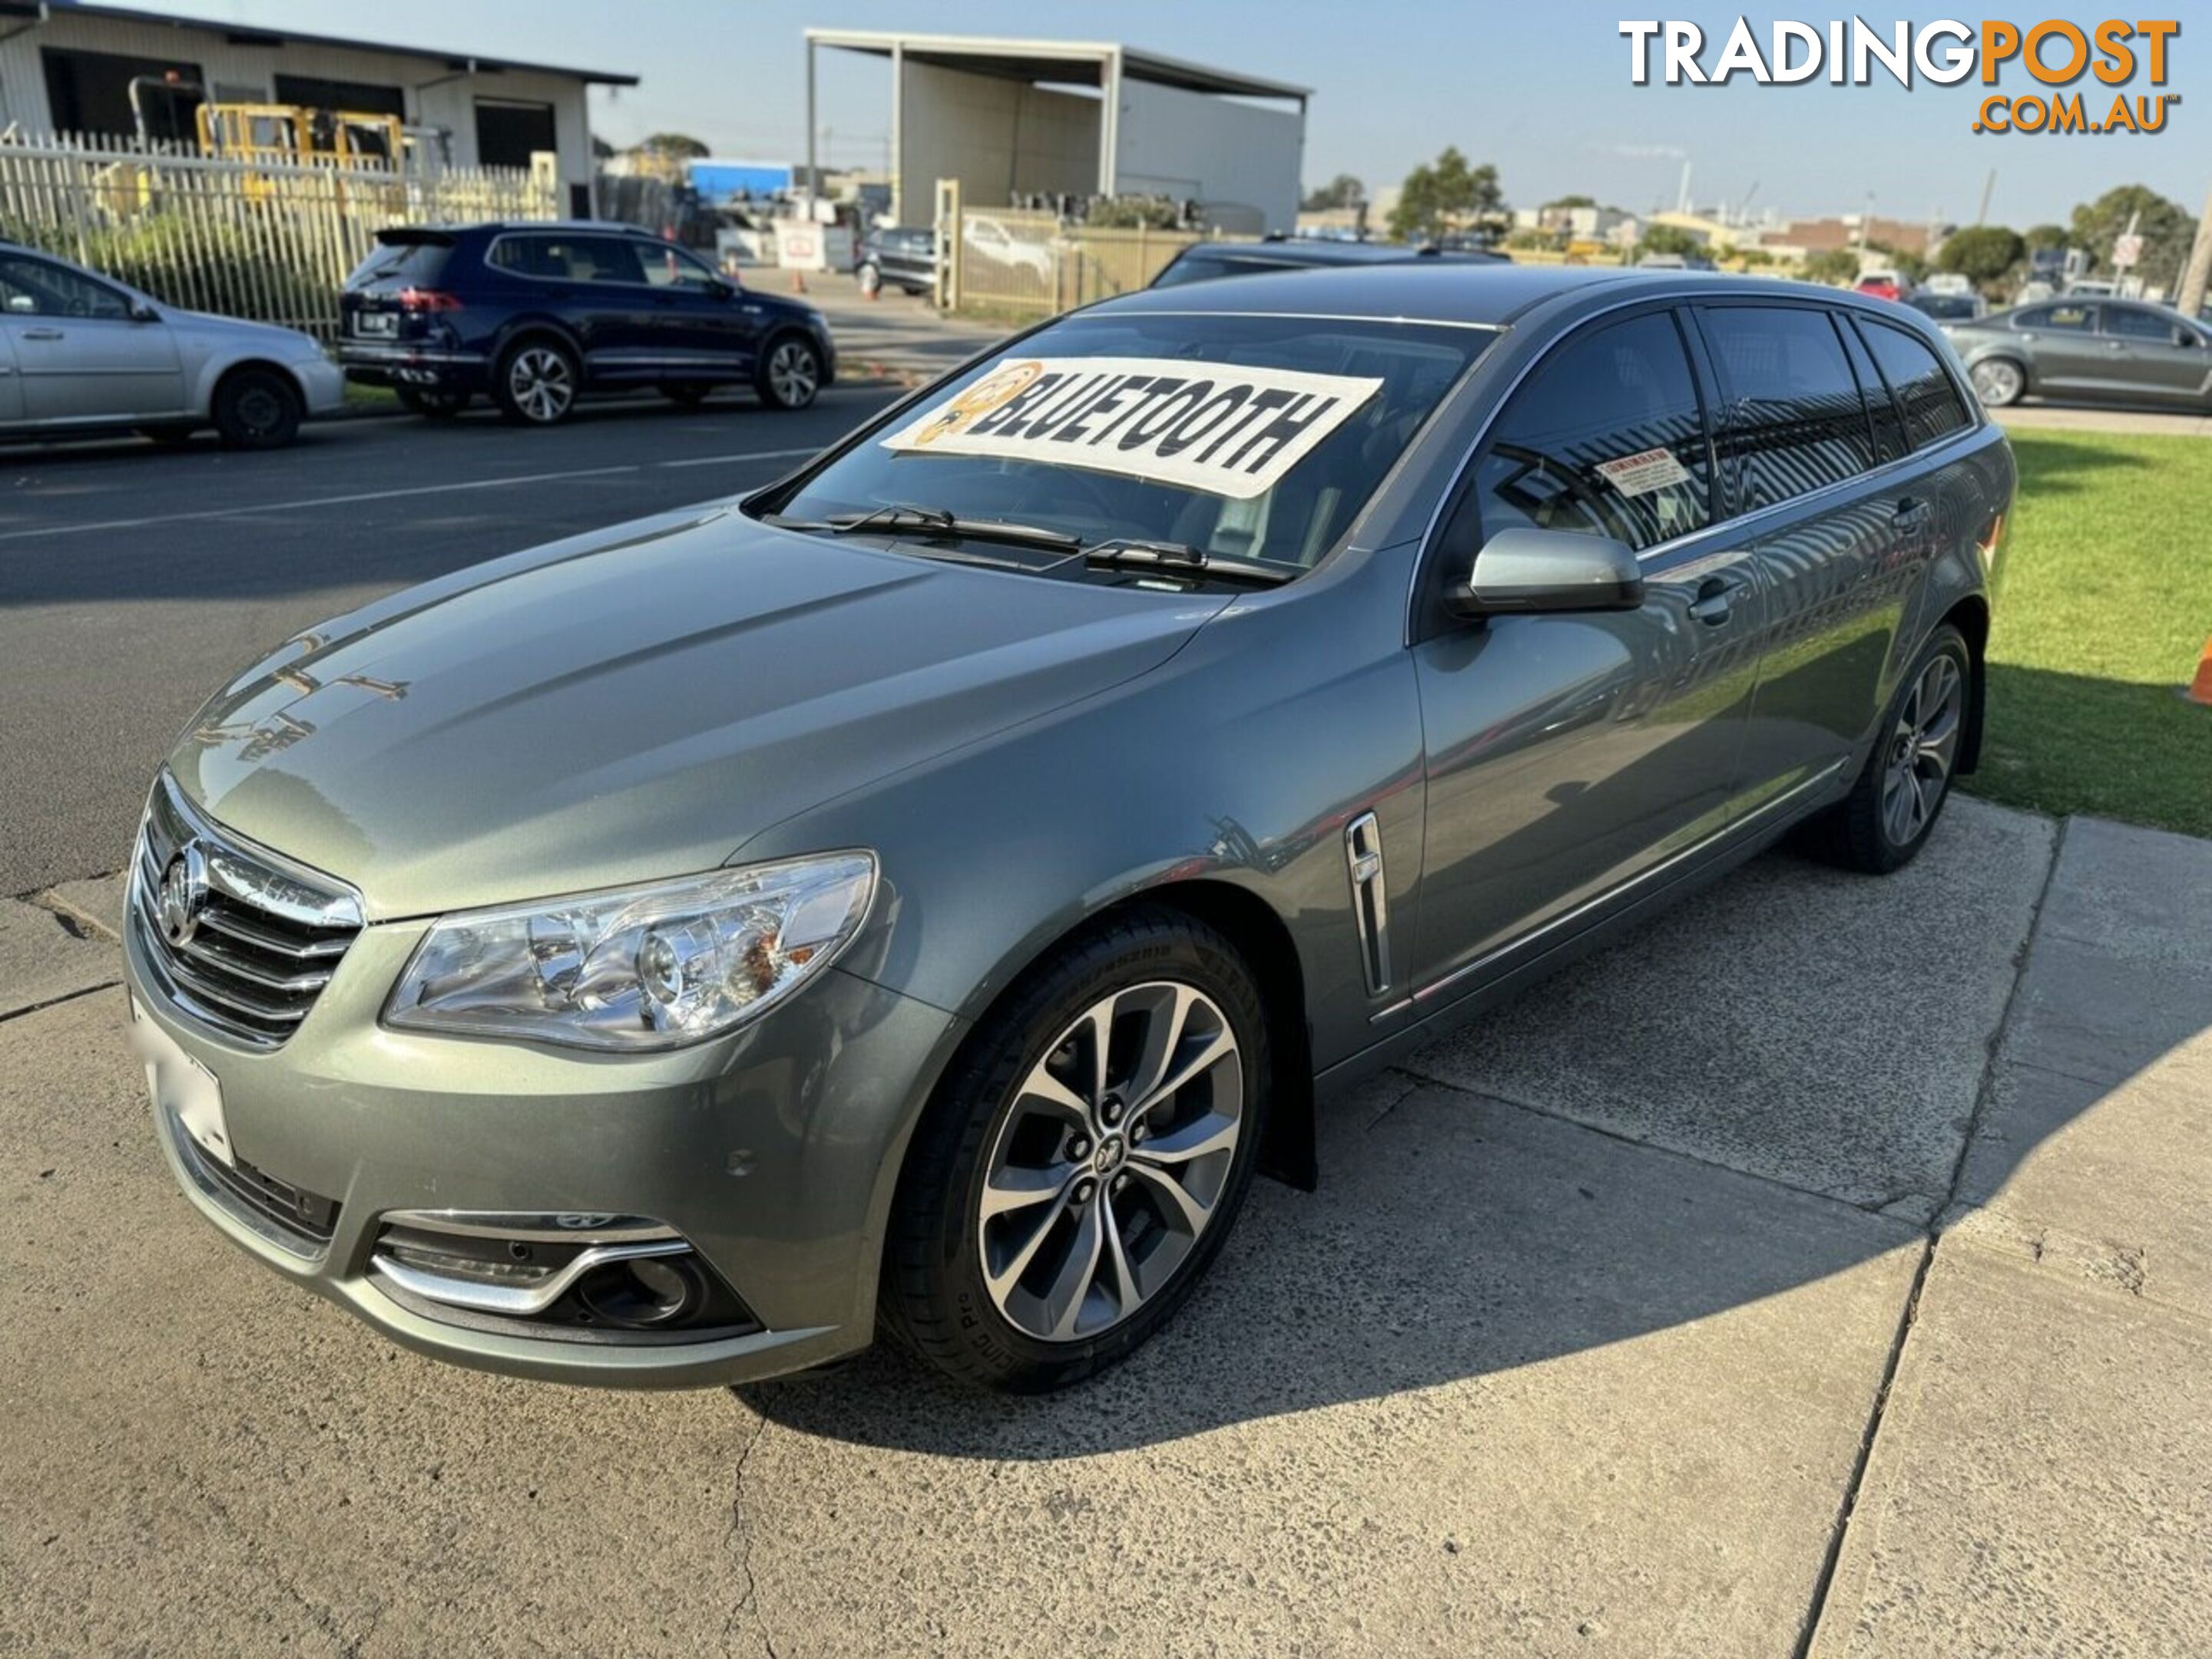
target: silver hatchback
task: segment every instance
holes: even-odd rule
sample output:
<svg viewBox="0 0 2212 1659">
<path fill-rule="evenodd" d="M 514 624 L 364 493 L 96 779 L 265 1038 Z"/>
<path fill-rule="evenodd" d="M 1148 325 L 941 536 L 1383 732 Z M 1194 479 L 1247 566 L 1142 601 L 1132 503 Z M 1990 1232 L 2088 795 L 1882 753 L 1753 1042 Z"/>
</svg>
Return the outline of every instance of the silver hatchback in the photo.
<svg viewBox="0 0 2212 1659">
<path fill-rule="evenodd" d="M 234 448 L 271 448 L 291 443 L 303 419 L 331 411 L 343 402 L 343 375 L 312 337 L 291 329 L 184 310 L 42 252 L 0 242 L 0 437 L 89 435 L 123 429 L 167 442 L 212 426 Z"/>
</svg>

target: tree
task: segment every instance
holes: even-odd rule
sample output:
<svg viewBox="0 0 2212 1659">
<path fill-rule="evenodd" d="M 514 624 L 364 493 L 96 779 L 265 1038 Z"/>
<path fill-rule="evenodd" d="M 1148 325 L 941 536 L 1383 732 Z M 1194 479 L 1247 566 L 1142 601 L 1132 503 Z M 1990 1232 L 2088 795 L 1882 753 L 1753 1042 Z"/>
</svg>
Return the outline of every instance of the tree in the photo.
<svg viewBox="0 0 2212 1659">
<path fill-rule="evenodd" d="M 1693 234 L 1678 227 L 1657 223 L 1644 228 L 1637 249 L 1639 257 L 1652 255 L 1689 256 L 1704 252 L 1706 246 Z"/>
<path fill-rule="evenodd" d="M 594 134 L 590 143 L 593 159 L 601 161 L 611 159 L 617 152 L 613 145 L 602 137 Z"/>
<path fill-rule="evenodd" d="M 1560 197 L 1543 204 L 1540 210 L 1565 210 L 1595 207 L 1597 204 L 1595 198 L 1589 195 L 1577 193 Z"/>
<path fill-rule="evenodd" d="M 2046 223 L 2032 227 L 2024 234 L 2024 242 L 2031 253 L 2065 248 L 2069 246 L 2069 234 L 2065 228 L 2056 224 Z"/>
<path fill-rule="evenodd" d="M 1347 173 L 1340 173 L 1327 184 L 1308 193 L 1301 203 L 1301 211 L 1319 212 L 1358 207 L 1367 200 L 1366 188 L 1361 180 Z"/>
<path fill-rule="evenodd" d="M 1403 241 L 1433 240 L 1452 228 L 1476 222 L 1501 212 L 1504 204 L 1496 167 L 1489 164 L 1472 167 L 1456 147 L 1448 147 L 1432 164 L 1422 163 L 1408 173 L 1388 223 L 1393 239 Z"/>
<path fill-rule="evenodd" d="M 1987 289 L 2002 279 L 2026 256 L 2027 244 L 2018 233 L 2002 226 L 1981 226 L 1958 230 L 1944 241 L 1936 257 L 1936 267 L 1942 271 L 1966 276 L 1978 289 Z"/>
<path fill-rule="evenodd" d="M 1747 270 L 1763 268 L 1773 265 L 1776 262 L 1775 256 L 1768 250 L 1763 247 L 1753 246 L 1741 251 L 1740 257 L 1742 266 Z"/>
<path fill-rule="evenodd" d="M 1889 263 L 1891 268 L 1910 285 L 1917 286 L 1924 279 L 1929 269 L 1929 262 L 1920 255 L 1885 242 L 1869 241 L 1867 245 L 1868 251 L 1882 255 Z"/>
<path fill-rule="evenodd" d="M 1810 253 L 1803 262 L 1802 275 L 1807 281 L 1842 287 L 1856 280 L 1859 268 L 1858 255 L 1851 249 L 1838 248 Z"/>
<path fill-rule="evenodd" d="M 2073 209 L 2070 245 L 2090 253 L 2098 270 L 2112 270 L 2112 256 L 2115 239 L 2128 229 L 2131 217 L 2145 246 L 2133 269 L 2154 281 L 2176 281 L 2194 241 L 2195 221 L 2183 208 L 2145 185 L 2133 185 L 2111 189 L 2095 201 Z"/>
<path fill-rule="evenodd" d="M 707 158 L 712 152 L 704 142 L 689 135 L 677 132 L 662 132 L 648 136 L 635 147 L 639 149 L 685 160 Z"/>
</svg>

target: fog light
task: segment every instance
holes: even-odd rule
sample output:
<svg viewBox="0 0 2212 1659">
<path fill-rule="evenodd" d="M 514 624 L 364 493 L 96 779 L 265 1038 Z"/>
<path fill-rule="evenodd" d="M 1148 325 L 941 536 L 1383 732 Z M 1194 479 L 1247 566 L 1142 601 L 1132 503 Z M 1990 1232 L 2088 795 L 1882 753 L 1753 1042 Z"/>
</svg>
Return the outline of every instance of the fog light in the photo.
<svg viewBox="0 0 2212 1659">
<path fill-rule="evenodd" d="M 644 1329 L 679 1322 L 698 1310 L 704 1298 L 705 1287 L 695 1266 L 682 1259 L 642 1257 L 606 1265 L 586 1274 L 575 1288 L 578 1300 L 597 1320 L 621 1328 Z"/>
</svg>

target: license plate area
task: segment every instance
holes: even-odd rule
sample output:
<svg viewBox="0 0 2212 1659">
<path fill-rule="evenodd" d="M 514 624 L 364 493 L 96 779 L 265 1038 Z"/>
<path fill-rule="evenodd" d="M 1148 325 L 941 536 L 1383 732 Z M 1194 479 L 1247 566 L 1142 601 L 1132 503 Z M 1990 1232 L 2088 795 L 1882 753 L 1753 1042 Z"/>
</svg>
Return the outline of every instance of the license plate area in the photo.
<svg viewBox="0 0 2212 1659">
<path fill-rule="evenodd" d="M 386 312 L 356 311 L 351 319 L 355 335 L 363 337 L 390 337 L 396 336 L 398 319 L 396 313 Z"/>
<path fill-rule="evenodd" d="M 230 1141 L 220 1081 L 140 1009 L 134 997 L 131 1004 L 132 1046 L 144 1064 L 149 1093 L 156 1109 L 173 1118 L 202 1151 L 228 1168 L 236 1164 L 236 1155 Z"/>
</svg>

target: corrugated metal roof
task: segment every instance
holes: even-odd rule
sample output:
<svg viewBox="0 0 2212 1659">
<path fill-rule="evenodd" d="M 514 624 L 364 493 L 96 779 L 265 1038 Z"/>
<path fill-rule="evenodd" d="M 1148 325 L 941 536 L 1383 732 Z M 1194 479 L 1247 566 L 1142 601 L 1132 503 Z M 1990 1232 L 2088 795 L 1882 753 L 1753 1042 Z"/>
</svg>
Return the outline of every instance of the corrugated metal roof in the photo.
<svg viewBox="0 0 2212 1659">
<path fill-rule="evenodd" d="M 99 3 L 94 0 L 0 0 L 0 15 L 38 19 L 70 15 L 101 18 L 219 34 L 237 44 L 270 45 L 299 44 L 420 58 L 438 62 L 453 72 L 495 72 L 505 70 L 555 75 L 603 85 L 636 86 L 640 77 L 631 74 L 553 65 L 381 41 L 309 33 L 287 28 L 272 29 L 131 6 Z"/>
</svg>

